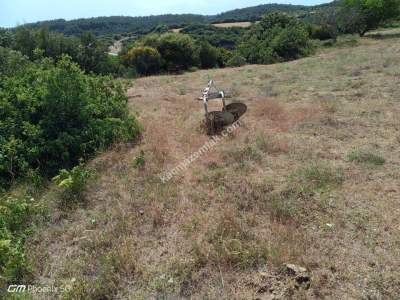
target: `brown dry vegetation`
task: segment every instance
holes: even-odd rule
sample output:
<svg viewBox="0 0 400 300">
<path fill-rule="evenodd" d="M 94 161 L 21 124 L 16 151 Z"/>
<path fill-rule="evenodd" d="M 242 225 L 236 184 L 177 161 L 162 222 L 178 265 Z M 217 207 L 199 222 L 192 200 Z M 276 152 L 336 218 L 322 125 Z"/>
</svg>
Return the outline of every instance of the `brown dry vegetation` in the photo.
<svg viewBox="0 0 400 300">
<path fill-rule="evenodd" d="M 249 22 L 232 22 L 230 23 L 218 23 L 212 24 L 213 26 L 221 28 L 230 28 L 235 27 L 246 28 L 250 27 L 253 23 Z M 170 31 L 177 33 L 181 32 L 183 28 L 175 28 Z M 255 22 L 258 23 L 259 21 Z"/>
<path fill-rule="evenodd" d="M 253 24 L 250 22 L 232 22 L 230 23 L 216 23 L 212 25 L 214 26 L 224 28 L 235 27 L 239 27 L 246 28 L 251 26 Z"/>
<path fill-rule="evenodd" d="M 53 208 L 51 225 L 43 229 L 30 241 L 30 257 L 34 263 L 37 284 L 72 285 L 73 291 L 62 296 L 67 299 L 270 299 L 278 298 L 393 299 L 400 296 L 400 251 L 399 202 L 400 158 L 399 154 L 400 44 L 397 38 L 380 39 L 364 38 L 357 46 L 335 48 L 312 57 L 282 64 L 202 71 L 176 76 L 158 76 L 136 80 L 128 93 L 132 111 L 137 112 L 145 130 L 139 145 L 121 145 L 96 158 L 91 164 L 97 175 L 89 185 L 83 205 L 68 212 Z M 209 140 L 200 129 L 203 112 L 201 103 L 194 100 L 211 77 L 219 86 L 230 89 L 238 100 L 248 105 L 248 111 L 242 120 L 242 127 L 221 141 L 210 153 L 202 156 L 185 171 L 164 185 L 158 175 L 172 168 Z M 307 267 L 311 275 L 310 289 L 298 287 L 282 267 L 285 262 Z M 365 160 L 365 151 L 386 159 L 383 165 Z M 146 164 L 135 169 L 134 161 L 143 151 Z M 57 199 L 53 191 L 45 197 Z"/>
</svg>

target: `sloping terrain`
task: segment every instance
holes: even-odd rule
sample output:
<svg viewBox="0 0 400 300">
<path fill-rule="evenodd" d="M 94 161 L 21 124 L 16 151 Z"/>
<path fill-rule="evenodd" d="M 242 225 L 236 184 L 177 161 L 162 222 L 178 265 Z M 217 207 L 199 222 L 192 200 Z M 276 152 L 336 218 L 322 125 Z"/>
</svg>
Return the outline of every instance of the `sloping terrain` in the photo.
<svg viewBox="0 0 400 300">
<path fill-rule="evenodd" d="M 188 299 L 276 299 L 280 298 L 393 299 L 400 296 L 400 207 L 399 103 L 400 95 L 400 43 L 397 37 L 364 38 L 353 45 L 329 49 L 309 58 L 282 64 L 202 71 L 176 76 L 149 77 L 134 81 L 128 92 L 131 110 L 137 112 L 145 130 L 141 142 L 136 145 L 120 145 L 96 158 L 91 164 L 97 175 L 91 182 L 85 195 L 85 203 L 70 211 L 54 207 L 51 225 L 30 241 L 31 257 L 35 265 L 35 277 L 38 284 L 73 285 L 73 290 L 64 296 L 70 299 Z M 214 79 L 219 87 L 231 90 L 235 101 L 241 101 L 249 107 L 240 127 L 218 141 L 215 146 L 168 182 L 163 183 L 159 176 L 172 169 L 209 141 L 201 127 L 203 112 L 202 103 L 195 100 L 209 79 Z M 303 278 L 289 272 L 284 265 L 289 263 L 307 269 Z M 57 195 L 53 190 L 46 196 L 54 201 Z"/>
<path fill-rule="evenodd" d="M 149 33 L 158 26 L 177 27 L 182 27 L 189 24 L 198 24 L 243 22 L 259 20 L 263 15 L 273 12 L 283 12 L 291 14 L 307 19 L 320 12 L 336 7 L 337 2 L 333 2 L 321 5 L 309 6 L 285 4 L 267 4 L 232 10 L 216 15 L 182 14 L 172 14 L 132 17 L 124 16 L 99 17 L 70 20 L 59 19 L 26 24 L 27 27 L 36 28 L 46 27 L 52 31 L 74 36 L 82 34 L 82 32 L 89 31 L 96 35 L 111 35 L 128 33 L 143 34 Z"/>
</svg>

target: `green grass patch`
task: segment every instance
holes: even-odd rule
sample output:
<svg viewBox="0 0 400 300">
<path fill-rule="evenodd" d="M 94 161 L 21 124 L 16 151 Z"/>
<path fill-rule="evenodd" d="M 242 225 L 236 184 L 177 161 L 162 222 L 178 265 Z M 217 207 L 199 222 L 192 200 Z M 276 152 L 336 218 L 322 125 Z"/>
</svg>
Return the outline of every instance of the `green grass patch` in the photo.
<svg viewBox="0 0 400 300">
<path fill-rule="evenodd" d="M 385 158 L 378 154 L 367 151 L 361 150 L 353 150 L 353 151 L 349 153 L 347 157 L 348 161 L 353 162 L 360 164 L 364 164 L 371 165 L 380 166 L 385 164 L 386 162 Z"/>
<path fill-rule="evenodd" d="M 25 244 L 26 240 L 33 230 L 32 222 L 40 216 L 44 216 L 46 211 L 43 205 L 36 199 L 26 194 L 18 195 L 4 194 L 0 196 L 0 288 L 1 286 L 0 299 L 2 294 L 6 289 L 7 285 L 24 281 L 29 282 L 32 270 L 31 265 L 25 253 Z"/>
<path fill-rule="evenodd" d="M 328 188 L 333 187 L 340 185 L 343 181 L 343 176 L 341 170 L 335 169 L 325 165 L 313 164 L 312 165 L 296 171 L 289 176 L 289 185 L 301 192 L 311 193 L 314 192 L 318 192 Z"/>
<path fill-rule="evenodd" d="M 283 222 L 295 218 L 303 220 L 308 216 L 312 216 L 312 212 L 315 211 L 323 210 L 324 204 L 316 201 L 314 196 L 318 193 L 322 194 L 330 191 L 340 186 L 343 182 L 343 175 L 341 170 L 322 164 L 312 164 L 312 165 L 299 169 L 288 176 L 286 186 L 284 189 L 277 193 L 271 195 L 268 200 L 269 208 L 272 216 L 276 219 Z"/>
</svg>

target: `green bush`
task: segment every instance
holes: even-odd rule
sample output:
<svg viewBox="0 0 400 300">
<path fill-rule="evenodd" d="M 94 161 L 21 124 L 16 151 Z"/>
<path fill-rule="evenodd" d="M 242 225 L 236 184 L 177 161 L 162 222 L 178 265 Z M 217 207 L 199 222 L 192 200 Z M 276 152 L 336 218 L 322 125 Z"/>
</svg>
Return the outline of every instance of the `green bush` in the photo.
<svg viewBox="0 0 400 300">
<path fill-rule="evenodd" d="M 127 141 L 136 137 L 140 130 L 135 118 L 129 114 L 127 107 L 127 99 L 122 85 L 106 77 L 97 77 L 85 75 L 76 64 L 72 63 L 70 57 L 64 56 L 56 65 L 49 59 L 45 59 L 29 64 L 24 70 L 17 75 L 0 78 L 0 176 L 4 183 L 23 177 L 31 170 L 37 170 L 43 175 L 54 175 L 62 168 L 69 169 L 76 165 L 81 158 L 88 158 L 98 151 L 106 148 L 116 141 Z"/>
<path fill-rule="evenodd" d="M 140 47 L 135 47 L 129 50 L 127 54 L 124 58 L 125 64 L 131 67 L 134 67 L 139 74 L 144 75 L 148 75 L 155 74 L 159 72 L 161 68 L 161 57 L 157 49 L 151 47 L 145 46 L 138 46 Z"/>
<path fill-rule="evenodd" d="M 12 43 L 13 43 L 13 37 L 11 31 L 4 29 L 0 28 L 0 47 L 11 47 Z"/>
<path fill-rule="evenodd" d="M 144 168 L 146 162 L 145 158 L 145 154 L 143 150 L 141 150 L 140 153 L 135 159 L 133 163 L 134 168 L 136 169 L 140 169 Z"/>
<path fill-rule="evenodd" d="M 233 52 L 224 48 L 217 48 L 218 52 L 218 63 L 219 67 L 223 67 L 227 66 L 229 60 L 234 56 Z"/>
<path fill-rule="evenodd" d="M 400 0 L 345 0 L 342 8 L 341 17 L 341 22 L 342 26 L 346 32 L 353 33 L 357 32 L 360 36 L 364 36 L 366 32 L 377 28 L 385 22 L 394 19 L 400 15 Z"/>
<path fill-rule="evenodd" d="M 207 41 L 201 41 L 199 47 L 198 53 L 200 62 L 200 65 L 202 69 L 207 69 L 216 67 L 218 62 L 218 57 L 219 53 L 217 49 L 209 44 Z"/>
<path fill-rule="evenodd" d="M 30 227 L 31 222 L 36 215 L 41 215 L 44 211 L 34 198 L 27 196 L 10 196 L 0 195 L 0 285 L 3 289 L 7 284 L 18 282 L 29 276 L 31 270 L 29 262 L 25 254 L 24 244 L 27 237 L 31 230 Z"/>
<path fill-rule="evenodd" d="M 50 32 L 47 28 L 31 29 L 26 26 L 19 26 L 12 34 L 8 32 L 4 33 L 0 32 L 0 46 L 4 44 L 4 47 L 11 47 L 15 50 L 19 51 L 33 61 L 38 58 L 35 52 L 40 49 L 43 57 L 48 57 L 58 61 L 64 54 L 68 54 L 74 62 L 78 63 L 83 70 L 89 73 L 103 74 L 101 75 L 111 74 L 115 76 L 124 76 L 126 72 L 118 58 L 107 54 L 108 50 L 107 38 L 99 39 L 89 33 L 84 33 L 79 37 L 68 37 L 58 33 Z M 11 34 L 11 39 L 7 36 Z"/>
<path fill-rule="evenodd" d="M 11 50 L 6 48 L 0 47 L 0 79 L 1 77 L 10 76 L 16 74 L 26 66 L 28 62 L 27 58 L 23 56 L 20 52 Z"/>
<path fill-rule="evenodd" d="M 186 70 L 193 66 L 199 66 L 199 60 L 194 39 L 187 35 L 176 33 L 164 33 L 166 34 L 156 35 L 154 34 L 146 36 L 140 43 L 140 45 L 151 47 L 157 49 L 161 56 L 162 60 L 162 66 L 164 70 L 174 72 Z"/>
<path fill-rule="evenodd" d="M 242 56 L 239 55 L 235 55 L 229 59 L 226 64 L 227 67 L 239 67 L 245 65 L 247 63 L 246 59 Z"/>
<path fill-rule="evenodd" d="M 87 181 L 92 175 L 91 171 L 86 169 L 82 162 L 77 166 L 76 166 L 70 171 L 63 169 L 60 172 L 57 176 L 52 179 L 59 187 L 63 189 L 63 195 L 65 200 L 77 201 L 81 199 L 82 195 L 85 190 Z"/>
<path fill-rule="evenodd" d="M 309 36 L 306 25 L 295 18 L 282 13 L 272 13 L 263 17 L 260 23 L 253 25 L 247 34 L 245 34 L 242 41 L 238 47 L 239 52 L 248 62 L 253 63 L 266 64 L 296 59 L 308 55 L 312 49 Z"/>
<path fill-rule="evenodd" d="M 315 26 L 317 27 L 312 28 L 311 37 L 312 39 L 316 39 L 324 41 L 327 40 L 331 39 L 335 40 L 337 38 L 338 34 L 337 28 L 336 28 L 333 26 L 328 25 L 324 24 L 326 25 Z"/>
</svg>

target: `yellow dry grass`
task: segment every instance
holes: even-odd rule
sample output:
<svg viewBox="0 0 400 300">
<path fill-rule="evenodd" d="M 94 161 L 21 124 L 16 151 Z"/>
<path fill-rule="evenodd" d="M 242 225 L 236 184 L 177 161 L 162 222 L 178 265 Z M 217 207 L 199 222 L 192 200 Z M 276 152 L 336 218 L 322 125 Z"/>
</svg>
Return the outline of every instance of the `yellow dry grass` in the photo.
<svg viewBox="0 0 400 300">
<path fill-rule="evenodd" d="M 250 22 L 233 22 L 229 23 L 216 23 L 212 25 L 218 27 L 222 28 L 226 28 L 237 27 L 246 28 L 251 26 L 253 24 Z"/>
<path fill-rule="evenodd" d="M 139 145 L 120 145 L 96 158 L 90 165 L 97 171 L 97 177 L 90 185 L 86 194 L 86 203 L 63 218 L 56 218 L 31 241 L 31 258 L 35 264 L 36 282 L 43 284 L 73 284 L 73 291 L 63 297 L 70 299 L 206 299 L 269 299 L 273 297 L 292 298 L 372 299 L 395 298 L 400 295 L 400 252 L 399 201 L 400 159 L 399 118 L 400 44 L 397 38 L 378 39 L 364 38 L 356 46 L 335 48 L 298 61 L 267 66 L 254 65 L 231 69 L 205 70 L 178 76 L 158 76 L 136 80 L 128 92 L 130 109 L 137 112 L 145 130 Z M 195 100 L 209 79 L 214 79 L 217 85 L 233 92 L 235 98 L 249 106 L 240 128 L 166 184 L 157 176 L 174 167 L 209 140 L 200 129 L 203 112 L 202 103 Z M 310 289 L 296 288 L 292 277 L 282 270 L 283 263 L 291 263 L 306 267 L 312 276 Z M 386 164 L 379 166 L 348 161 L 348 154 L 355 149 L 373 151 L 386 159 Z M 135 168 L 133 162 L 143 150 L 146 165 L 140 169 Z"/>
</svg>

